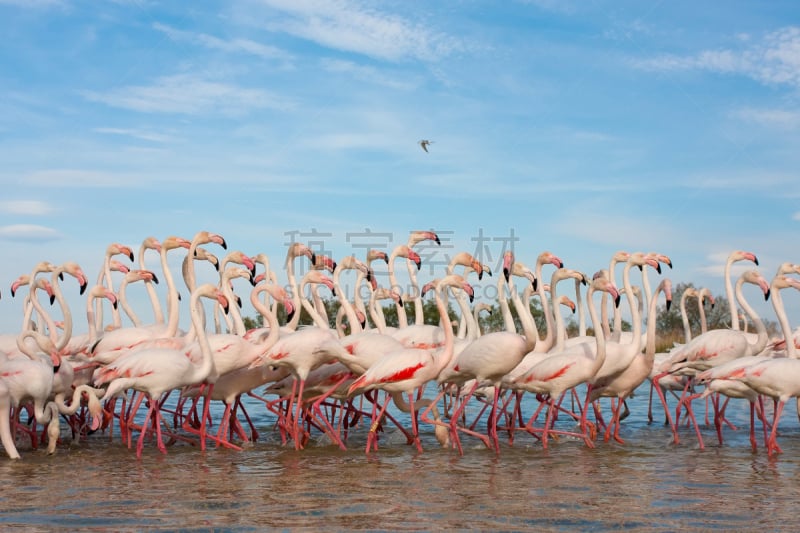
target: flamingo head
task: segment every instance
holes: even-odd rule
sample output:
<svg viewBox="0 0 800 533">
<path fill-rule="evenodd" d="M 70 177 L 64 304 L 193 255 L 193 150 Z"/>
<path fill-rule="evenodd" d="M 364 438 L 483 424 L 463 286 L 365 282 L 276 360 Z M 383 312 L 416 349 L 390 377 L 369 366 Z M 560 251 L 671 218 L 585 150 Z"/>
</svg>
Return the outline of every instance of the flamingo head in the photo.
<svg viewBox="0 0 800 533">
<path fill-rule="evenodd" d="M 514 256 L 513 252 L 509 250 L 510 251 L 506 251 L 503 257 L 503 274 L 507 283 L 510 281 L 511 276 L 514 263 Z"/>
<path fill-rule="evenodd" d="M 764 295 L 765 301 L 769 299 L 770 293 L 770 286 L 760 273 L 756 270 L 749 270 L 744 272 L 741 276 L 742 281 L 756 285 L 761 289 Z"/>
<path fill-rule="evenodd" d="M 168 251 L 173 249 L 180 248 L 189 249 L 191 246 L 191 242 L 188 240 L 180 237 L 174 236 L 169 236 L 161 243 L 161 247 L 163 251 Z"/>
<path fill-rule="evenodd" d="M 666 311 L 668 312 L 670 309 L 672 301 L 672 281 L 668 278 L 664 278 L 660 283 L 656 291 L 661 290 L 664 292 L 666 300 Z"/>
<path fill-rule="evenodd" d="M 153 236 L 149 236 L 143 240 L 142 245 L 142 249 L 151 249 L 160 252 L 162 247 L 161 242 Z"/>
<path fill-rule="evenodd" d="M 376 260 L 383 260 L 387 265 L 389 261 L 388 259 L 388 255 L 383 251 L 371 249 L 367 253 L 367 261 L 370 262 Z"/>
<path fill-rule="evenodd" d="M 88 279 L 78 264 L 74 262 L 68 261 L 61 265 L 59 269 L 59 276 L 63 279 L 60 272 L 65 272 L 71 275 L 78 281 L 80 288 L 80 294 L 83 295 L 88 285 Z"/>
<path fill-rule="evenodd" d="M 546 252 L 541 253 L 538 259 L 538 262 L 543 265 L 544 264 L 551 264 L 557 268 L 561 268 L 564 266 L 563 262 L 560 258 L 548 251 L 544 251 Z"/>
<path fill-rule="evenodd" d="M 112 258 L 109 262 L 110 270 L 115 271 L 122 272 L 120 273 L 126 274 L 130 272 L 130 268 L 119 261 Z"/>
<path fill-rule="evenodd" d="M 411 247 L 423 241 L 428 240 L 435 242 L 438 245 L 442 245 L 439 236 L 435 232 L 431 231 L 412 231 L 409 238 L 408 242 L 408 246 Z"/>
<path fill-rule="evenodd" d="M 28 285 L 30 280 L 30 276 L 28 274 L 24 274 L 20 276 L 11 284 L 10 289 L 12 297 L 15 297 L 16 293 L 20 286 Z"/>
</svg>

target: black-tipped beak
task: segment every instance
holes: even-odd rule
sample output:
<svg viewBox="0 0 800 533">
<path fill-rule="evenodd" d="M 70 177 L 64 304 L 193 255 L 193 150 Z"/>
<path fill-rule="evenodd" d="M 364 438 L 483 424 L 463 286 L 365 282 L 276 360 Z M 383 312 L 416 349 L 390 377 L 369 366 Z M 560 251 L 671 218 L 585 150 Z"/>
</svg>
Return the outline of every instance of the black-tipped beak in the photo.
<svg viewBox="0 0 800 533">
<path fill-rule="evenodd" d="M 331 290 L 332 296 L 337 297 L 335 288 L 332 288 Z"/>
<path fill-rule="evenodd" d="M 360 323 L 362 330 L 366 328 L 366 320 L 362 320 L 364 321 L 360 321 Z"/>
<path fill-rule="evenodd" d="M 113 300 L 115 301 L 111 302 L 113 309 L 115 309 L 115 311 L 118 307 L 118 302 L 117 300 Z"/>
<path fill-rule="evenodd" d="M 441 243 L 440 239 L 437 234 L 435 237 L 435 241 L 437 245 L 441 245 Z"/>
<path fill-rule="evenodd" d="M 656 268 L 656 272 L 657 271 L 659 275 L 660 273 L 661 275 L 662 271 L 660 263 L 658 263 Z"/>
<path fill-rule="evenodd" d="M 754 260 L 753 260 L 756 266 L 760 265 L 759 264 L 758 260 L 756 256 L 754 256 Z"/>
<path fill-rule="evenodd" d="M 238 294 L 236 298 L 237 306 L 241 309 L 242 307 L 242 301 L 240 296 L 239 298 Z"/>
<path fill-rule="evenodd" d="M 478 274 L 478 277 L 479 281 L 482 280 L 483 272 L 484 271 L 480 271 Z"/>
<path fill-rule="evenodd" d="M 366 275 L 366 280 L 367 282 L 371 282 L 372 280 L 372 271 L 370 270 L 369 269 Z"/>
<path fill-rule="evenodd" d="M 503 270 L 503 274 L 506 281 L 506 283 L 508 283 L 510 279 L 510 273 L 509 269 L 505 268 Z"/>
<path fill-rule="evenodd" d="M 221 245 L 223 249 L 227 250 L 227 244 L 224 238 L 220 237 L 221 239 Z"/>
<path fill-rule="evenodd" d="M 295 312 L 293 311 L 289 313 L 287 313 L 287 322 L 291 322 L 291 321 L 293 317 Z"/>
<path fill-rule="evenodd" d="M 153 280 L 152 278 L 153 283 L 158 284 L 159 282 L 158 278 L 157 278 L 154 273 L 153 276 Z"/>
<path fill-rule="evenodd" d="M 83 295 L 88 285 L 88 283 L 83 283 L 80 287 L 79 295 Z"/>
<path fill-rule="evenodd" d="M 770 295 L 770 290 L 768 289 L 765 293 L 765 301 L 769 299 Z"/>
<path fill-rule="evenodd" d="M 51 295 L 49 299 L 50 305 L 52 306 L 54 304 L 55 300 L 55 295 Z"/>
<path fill-rule="evenodd" d="M 618 309 L 621 299 L 619 295 L 615 298 L 614 303 L 615 301 L 615 307 L 617 307 Z"/>
<path fill-rule="evenodd" d="M 59 273 L 58 277 L 60 281 L 63 281 L 64 279 L 63 272 L 59 272 Z"/>
<path fill-rule="evenodd" d="M 671 306 L 672 300 L 667 300 L 666 303 L 666 311 L 668 312 L 670 310 Z"/>
<path fill-rule="evenodd" d="M 418 272 L 421 268 L 421 260 L 418 260 L 416 261 L 415 262 Z"/>
<path fill-rule="evenodd" d="M 532 287 L 533 291 L 538 291 L 538 278 L 535 278 L 532 282 Z"/>
<path fill-rule="evenodd" d="M 387 265 L 389 264 L 389 260 L 387 256 L 385 255 L 384 254 L 383 259 Z"/>
<path fill-rule="evenodd" d="M 403 300 L 401 299 L 403 298 L 398 298 L 398 304 L 401 306 L 405 305 L 404 304 Z"/>
<path fill-rule="evenodd" d="M 312 251 L 311 254 L 310 260 L 312 264 L 316 264 L 316 253 Z"/>
<path fill-rule="evenodd" d="M 470 304 L 471 303 L 473 303 L 474 299 L 474 294 L 470 294 L 469 297 Z"/>
<path fill-rule="evenodd" d="M 53 374 L 59 373 L 58 372 L 60 368 L 60 364 L 58 365 L 54 365 L 53 370 Z"/>
<path fill-rule="evenodd" d="M 134 255 L 132 251 L 128 254 L 128 256 L 131 262 L 135 261 L 134 260 Z"/>
</svg>

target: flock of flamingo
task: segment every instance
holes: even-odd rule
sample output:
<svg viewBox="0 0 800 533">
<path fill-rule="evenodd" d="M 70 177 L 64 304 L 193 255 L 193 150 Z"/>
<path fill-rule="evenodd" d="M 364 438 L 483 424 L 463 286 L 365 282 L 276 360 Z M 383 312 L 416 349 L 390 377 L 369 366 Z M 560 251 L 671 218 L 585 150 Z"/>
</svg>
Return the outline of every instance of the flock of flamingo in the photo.
<svg viewBox="0 0 800 533">
<path fill-rule="evenodd" d="M 0 441 L 9 458 L 21 458 L 16 444 L 29 438 L 33 449 L 47 437 L 46 451 L 53 453 L 62 437 L 61 420 L 67 420 L 73 440 L 101 430 L 132 448 L 140 458 L 147 441 L 166 454 L 166 444 L 181 440 L 204 449 L 210 445 L 236 449 L 258 438 L 258 431 L 242 401 L 244 395 L 260 400 L 276 420 L 274 427 L 284 443 L 302 449 L 314 434 L 327 436 L 334 445 L 346 450 L 348 435 L 361 423 L 368 427 L 366 451 L 376 450 L 387 426 L 394 426 L 421 452 L 420 427 L 430 429 L 439 443 L 463 453 L 462 438 L 474 439 L 499 453 L 502 439 L 512 446 L 516 433 L 525 432 L 547 449 L 550 439 L 571 436 L 593 448 L 602 430 L 603 439 L 624 443 L 619 433 L 629 395 L 647 381 L 659 396 L 676 443 L 684 423 L 693 425 L 701 449 L 704 443 L 693 410 L 695 400 L 709 398 L 720 443 L 729 399 L 746 399 L 750 405 L 750 443 L 757 450 L 756 428 L 760 422 L 767 453 L 778 453 L 777 431 L 785 402 L 800 395 L 800 360 L 796 357 L 800 333 L 791 331 L 780 294 L 784 288 L 800 289 L 800 266 L 784 262 L 771 282 L 753 269 L 732 280 L 731 267 L 736 261 L 758 263 L 755 254 L 734 250 L 725 264 L 726 290 L 733 318 L 730 328 L 705 330 L 693 338 L 685 317 L 686 343 L 656 354 L 656 316 L 672 302 L 672 283 L 664 276 L 653 290 L 647 274 L 673 264 L 667 256 L 655 253 L 616 252 L 607 267 L 590 276 L 565 267 L 555 254 L 542 252 L 532 270 L 506 251 L 496 281 L 505 330 L 482 333 L 477 316 L 491 306 L 473 301 L 472 279 L 493 273 L 467 252 L 455 254 L 441 276 L 418 289 L 416 273 L 422 260 L 413 247 L 425 241 L 440 242 L 434 231 L 415 231 L 389 254 L 371 249 L 363 261 L 351 255 L 337 262 L 299 242 L 289 245 L 285 264 L 287 283 L 282 285 L 264 253 L 251 257 L 239 251 L 229 252 L 222 236 L 202 230 L 190 240 L 172 236 L 160 241 L 150 236 L 141 243 L 136 268 L 132 249 L 119 243 L 108 246 L 97 284 L 91 287 L 79 264 L 42 262 L 11 284 L 11 296 L 25 300 L 21 332 L 0 336 Z M 747 283 L 771 300 L 784 337 L 772 339 L 743 293 Z M 66 275 L 75 279 L 86 300 L 87 333 L 73 334 L 73 315 L 60 289 Z M 168 263 L 168 252 L 186 249 L 181 267 L 192 325 L 187 332 L 179 328 L 182 298 Z M 130 284 L 142 281 L 149 296 L 155 323 L 143 325 L 125 296 Z M 246 330 L 235 280 L 242 279 L 253 307 L 264 319 L 264 327 Z M 195 262 L 210 261 L 219 273 L 219 283 L 196 283 Z M 568 337 L 560 305 L 580 310 L 579 336 Z M 329 290 L 340 304 L 335 327 L 331 327 L 319 290 Z M 423 324 L 422 299 L 432 293 L 440 317 L 439 324 Z M 396 260 L 405 262 L 412 290 L 401 293 L 395 271 Z M 683 293 L 680 304 L 685 316 L 686 298 L 697 297 L 701 312 L 711 295 L 692 288 Z M 538 332 L 529 303 L 539 297 L 547 331 Z M 383 262 L 391 286 L 381 287 L 374 276 L 373 262 Z M 397 308 L 397 325 L 387 325 L 382 303 L 387 300 Z M 631 318 L 631 331 L 622 331 L 619 307 L 623 297 Z M 735 305 L 747 312 L 756 332 L 742 331 Z M 557 292 L 560 282 L 573 279 L 576 302 Z M 144 266 L 148 251 L 160 254 L 160 274 Z M 342 289 L 341 276 L 349 269 L 355 277 L 351 296 Z M 160 275 L 167 284 L 165 313 L 155 287 Z M 307 271 L 298 282 L 294 271 L 297 260 L 308 261 Z M 301 306 L 315 323 L 299 327 Z M 458 325 L 449 317 L 450 301 L 460 310 Z M 411 323 L 403 302 L 413 300 L 415 312 Z M 603 416 L 601 398 L 610 398 L 611 414 Z M 222 415 L 209 409 L 212 402 L 224 402 Z M 594 335 L 587 334 L 583 310 L 587 310 Z M 673 417 L 666 397 L 678 398 Z M 615 284 L 617 265 L 622 267 L 621 287 Z M 222 260 L 213 253 L 215 246 L 227 251 Z M 58 321 L 47 309 L 59 303 Z M 546 284 L 542 269 L 555 267 Z M 111 320 L 104 324 L 103 309 L 111 309 Z M 771 418 L 764 400 L 773 399 Z M 132 325 L 123 325 L 123 311 Z"/>
</svg>

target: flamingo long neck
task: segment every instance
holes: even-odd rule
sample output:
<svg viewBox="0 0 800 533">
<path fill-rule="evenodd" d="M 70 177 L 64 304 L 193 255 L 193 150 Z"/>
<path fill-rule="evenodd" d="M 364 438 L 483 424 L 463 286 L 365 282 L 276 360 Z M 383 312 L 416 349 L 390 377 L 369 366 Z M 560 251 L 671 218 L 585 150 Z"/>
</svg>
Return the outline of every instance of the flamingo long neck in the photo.
<svg viewBox="0 0 800 533">
<path fill-rule="evenodd" d="M 317 326 L 324 329 L 330 329 L 329 322 L 322 317 L 317 311 L 307 297 L 301 297 L 301 304 Z M 300 288 L 301 295 L 305 293 L 305 287 L 310 283 L 307 281 L 302 281 Z"/>
<path fill-rule="evenodd" d="M 346 296 L 340 285 L 340 276 L 343 269 L 340 262 L 339 267 L 335 269 L 333 276 L 334 291 L 336 292 L 340 304 L 343 309 L 349 323 L 351 333 L 357 333 L 363 331 L 363 329 L 353 306 Z M 359 271 L 359 275 L 364 274 Z M 356 280 L 356 284 L 359 284 L 358 280 Z"/>
<path fill-rule="evenodd" d="M 513 282 L 513 276 L 508 283 L 508 287 L 510 291 L 511 298 L 516 310 L 523 330 L 523 333 L 526 343 L 525 353 L 532 351 L 536 346 L 539 337 L 529 307 L 528 301 L 523 305 L 519 295 L 515 289 Z"/>
<path fill-rule="evenodd" d="M 546 331 L 545 337 L 542 341 L 543 346 L 539 346 L 539 351 L 547 351 L 552 345 L 554 340 L 553 321 L 553 313 L 545 291 L 544 283 L 538 283 L 537 289 L 545 319 Z M 544 262 L 540 259 L 537 259 L 535 270 L 535 279 L 542 280 L 542 270 Z M 556 298 L 551 289 L 551 298 L 552 302 L 556 302 Z"/>
<path fill-rule="evenodd" d="M 728 300 L 731 319 L 731 329 L 738 332 L 740 329 L 738 317 L 738 313 L 736 307 L 736 300 L 734 297 L 734 290 L 731 278 L 731 268 L 735 258 L 731 255 L 726 262 L 724 270 L 725 284 L 726 296 Z"/>
<path fill-rule="evenodd" d="M 161 265 L 167 288 L 167 315 L 168 313 L 167 330 L 164 337 L 174 337 L 177 333 L 179 322 L 179 300 L 178 291 L 175 285 L 173 276 L 171 270 L 168 265 L 167 256 L 167 248 L 163 246 L 160 252 L 160 257 Z"/>
<path fill-rule="evenodd" d="M 596 349 L 595 358 L 591 369 L 592 375 L 596 375 L 602 366 L 606 356 L 606 339 L 601 328 L 598 327 L 598 319 L 593 300 L 594 287 L 591 287 L 587 292 L 587 300 L 589 313 L 592 326 L 595 332 Z"/>
<path fill-rule="evenodd" d="M 407 259 L 406 264 L 411 285 L 411 293 L 410 298 L 413 300 L 415 312 L 415 324 L 420 325 L 424 324 L 424 312 L 422 300 L 420 297 L 420 292 L 416 274 L 416 267 L 412 260 Z"/>
<path fill-rule="evenodd" d="M 646 333 L 645 356 L 645 362 L 648 369 L 652 369 L 654 363 L 656 339 L 656 324 L 657 304 L 658 294 L 663 291 L 661 285 L 659 285 L 649 303 L 648 310 Z"/>
<path fill-rule="evenodd" d="M 578 317 L 579 327 L 578 336 L 582 337 L 586 336 L 586 328 L 585 313 L 582 301 L 582 295 L 581 284 L 582 284 L 580 279 L 575 279 L 576 302 L 576 306 L 578 311 Z"/>
<path fill-rule="evenodd" d="M 243 336 L 246 332 L 246 328 L 238 305 L 230 305 L 228 315 L 231 322 L 231 328 L 236 335 Z M 232 288 L 231 280 L 232 278 L 227 275 L 223 275 L 221 281 L 221 288 L 229 302 L 234 302 L 238 300 Z M 220 305 L 215 305 L 215 313 L 220 312 Z M 224 271 L 228 272 L 229 270 Z"/>
<path fill-rule="evenodd" d="M 30 285 L 29 300 L 30 307 L 26 313 L 27 320 L 29 320 L 33 310 L 35 310 L 40 320 L 42 320 L 46 325 L 46 329 L 50 337 L 50 341 L 55 345 L 58 341 L 57 332 L 57 328 L 55 322 L 51 316 L 38 300 L 36 293 L 38 289 L 38 284 L 34 282 Z"/>
<path fill-rule="evenodd" d="M 744 355 L 754 355 L 762 351 L 766 346 L 768 339 L 766 328 L 761 319 L 745 299 L 742 288 L 745 279 L 741 278 L 736 283 L 735 291 L 736 299 L 745 312 L 751 319 L 754 324 L 758 336 L 756 342 L 751 345 L 748 341 L 747 353 Z"/>
<path fill-rule="evenodd" d="M 267 353 L 278 340 L 280 336 L 280 328 L 276 313 L 259 300 L 259 292 L 267 292 L 267 287 L 258 287 L 251 290 L 251 302 L 255 309 L 266 319 L 269 332 L 266 338 L 258 345 L 263 349 L 263 353 Z"/>
<path fill-rule="evenodd" d="M 365 273 L 359 270 L 357 272 L 353 294 L 353 304 L 356 310 L 360 311 L 364 316 L 371 315 L 368 311 L 361 293 L 361 288 L 364 284 L 366 277 Z M 370 328 L 369 321 L 365 321 L 365 325 L 360 329 L 365 330 Z M 371 285 L 368 284 L 370 293 L 371 294 L 372 290 Z M 347 320 L 350 320 L 349 315 Z"/>
<path fill-rule="evenodd" d="M 126 295 L 126 290 L 129 283 L 126 277 L 121 283 L 118 293 L 119 306 L 121 305 L 126 315 L 128 316 L 135 327 L 141 327 L 141 321 L 128 303 Z"/>
<path fill-rule="evenodd" d="M 300 309 L 305 299 L 302 297 L 300 288 L 295 277 L 294 258 L 291 253 L 291 246 L 289 252 L 287 253 L 286 266 L 288 283 L 291 290 L 292 298 L 293 303 L 297 311 L 290 321 L 286 324 L 286 328 L 292 330 L 296 330 L 300 320 Z"/>
<path fill-rule="evenodd" d="M 792 330 L 787 317 L 781 295 L 779 290 L 772 290 L 771 295 L 773 307 L 780 325 L 784 338 L 788 357 L 795 359 L 798 358 L 797 350 L 794 341 L 794 333 Z"/>
<path fill-rule="evenodd" d="M 386 329 L 386 323 L 382 307 L 377 300 L 377 292 L 372 291 L 370 297 L 368 311 L 373 322 L 380 333 L 385 333 Z"/>
<path fill-rule="evenodd" d="M 452 324 L 444 299 L 441 293 L 447 290 L 447 286 L 441 283 L 434 292 L 437 309 L 439 313 L 442 326 L 444 330 L 444 343 L 440 351 L 436 354 L 436 376 L 448 365 L 454 354 L 454 341 L 455 335 L 453 331 Z"/>
<path fill-rule="evenodd" d="M 202 358 L 199 365 L 192 365 L 193 369 L 191 381 L 198 383 L 205 380 L 214 370 L 214 366 L 213 357 L 207 334 L 205 330 L 205 313 L 204 308 L 200 300 L 201 292 L 196 290 L 192 294 L 190 301 L 191 317 L 193 328 L 196 334 L 197 341 L 201 349 Z"/>
<path fill-rule="evenodd" d="M 63 331 L 60 340 L 54 342 L 56 351 L 61 351 L 68 343 L 71 338 L 73 329 L 73 321 L 71 311 L 63 296 L 60 286 L 59 275 L 64 269 L 59 268 L 52 273 L 52 278 L 51 283 L 54 294 L 61 308 L 63 316 Z"/>
<path fill-rule="evenodd" d="M 163 310 L 153 283 L 149 280 L 145 280 L 145 285 L 151 304 L 153 311 L 155 324 L 164 325 L 165 321 Z M 138 260 L 140 269 L 142 270 L 146 270 L 145 261 L 145 253 L 147 248 L 144 244 L 140 247 Z"/>
<path fill-rule="evenodd" d="M 707 328 L 707 322 L 704 304 L 704 299 L 702 294 L 698 294 L 698 309 L 700 321 L 701 334 L 706 333 L 708 329 Z"/>
<path fill-rule="evenodd" d="M 563 317 L 560 310 L 556 304 L 553 309 L 555 320 L 555 333 L 554 346 L 550 347 L 547 351 L 559 352 L 563 350 L 565 346 L 566 336 L 566 329 Z M 559 272 L 555 271 L 551 278 L 550 288 L 552 301 L 555 302 L 557 297 L 557 285 L 561 278 Z M 591 306 L 591 300 L 586 303 Z M 576 280 L 576 283 L 580 284 L 580 280 Z M 580 292 L 579 286 L 577 291 Z M 602 307 L 606 307 L 604 303 Z"/>
<path fill-rule="evenodd" d="M 507 284 L 505 278 L 502 274 L 498 279 L 497 284 L 498 295 L 497 297 L 504 323 L 506 331 L 513 333 L 517 333 L 515 323 L 509 307 L 506 294 Z"/>
<path fill-rule="evenodd" d="M 92 295 L 87 299 L 86 306 L 86 312 L 88 327 L 88 334 L 89 338 L 88 345 L 91 346 L 97 341 L 98 337 L 98 332 L 96 326 L 94 314 L 93 299 L 102 297 L 98 295 Z"/>
<path fill-rule="evenodd" d="M 397 289 L 401 294 L 403 293 L 397 281 L 394 265 L 399 253 L 399 247 L 396 247 L 390 255 L 388 266 L 388 270 L 390 282 L 390 289 Z M 407 327 L 408 323 L 407 316 L 404 305 L 400 305 L 400 302 L 395 302 L 398 319 L 398 327 Z"/>
<path fill-rule="evenodd" d="M 630 261 L 625 266 L 623 270 L 623 284 L 625 288 L 625 295 L 628 302 L 632 319 L 632 338 L 630 344 L 630 350 L 637 354 L 641 350 L 642 322 L 640 308 L 641 302 L 639 298 L 636 298 L 633 287 L 630 281 L 630 270 L 633 265 Z M 615 316 L 619 316 L 621 313 L 615 313 Z M 618 331 L 615 325 L 615 334 Z M 619 331 L 621 336 L 621 325 Z"/>
<path fill-rule="evenodd" d="M 684 335 L 685 343 L 689 343 L 692 339 L 692 335 L 686 307 L 686 301 L 690 296 L 690 292 L 687 287 L 682 294 L 679 306 L 684 330 Z"/>
</svg>

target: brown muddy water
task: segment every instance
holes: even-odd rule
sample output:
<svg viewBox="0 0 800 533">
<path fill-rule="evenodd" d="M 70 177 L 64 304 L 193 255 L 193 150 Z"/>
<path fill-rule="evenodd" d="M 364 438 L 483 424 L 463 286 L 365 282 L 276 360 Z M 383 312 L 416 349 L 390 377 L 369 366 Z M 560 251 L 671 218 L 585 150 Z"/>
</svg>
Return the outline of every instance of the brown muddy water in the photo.
<svg viewBox="0 0 800 533">
<path fill-rule="evenodd" d="M 212 448 L 203 452 L 187 444 L 174 444 L 164 456 L 148 441 L 141 460 L 116 437 L 96 433 L 77 444 L 62 443 L 53 457 L 21 444 L 22 460 L 0 459 L 0 528 L 42 532 L 55 529 L 111 531 L 176 530 L 260 531 L 265 530 L 410 530 L 559 531 L 798 530 L 800 493 L 800 428 L 795 408 L 785 410 L 779 441 L 784 453 L 769 458 L 761 445 L 755 454 L 748 444 L 748 405 L 741 401 L 728 408 L 729 417 L 739 430 L 725 429 L 725 443 L 719 445 L 712 428 L 702 428 L 707 448 L 701 451 L 690 428 L 681 428 L 681 444 L 672 444 L 670 431 L 659 423 L 647 424 L 647 392 L 630 401 L 632 415 L 623 422 L 625 445 L 598 442 L 594 450 L 580 442 L 563 438 L 545 450 L 530 436 L 517 436 L 513 446 L 504 443 L 499 454 L 484 448 L 478 441 L 465 438 L 464 454 L 438 447 L 430 427 L 423 426 L 423 453 L 406 444 L 401 434 L 387 427 L 376 452 L 365 454 L 366 422 L 348 437 L 346 452 L 319 437 L 301 451 L 282 445 L 272 417 L 260 403 L 248 403 L 262 434 L 257 443 L 240 451 Z"/>
</svg>

